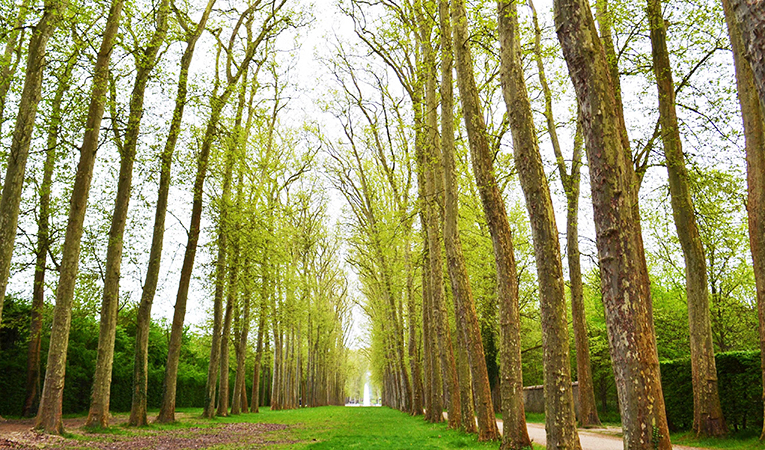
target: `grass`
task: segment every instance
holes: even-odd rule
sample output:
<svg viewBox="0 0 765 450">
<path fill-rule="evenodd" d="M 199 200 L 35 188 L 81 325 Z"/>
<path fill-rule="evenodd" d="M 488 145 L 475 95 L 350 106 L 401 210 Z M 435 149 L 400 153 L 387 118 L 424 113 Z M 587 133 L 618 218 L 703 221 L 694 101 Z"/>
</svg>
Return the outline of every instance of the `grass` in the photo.
<svg viewBox="0 0 765 450">
<path fill-rule="evenodd" d="M 731 432 L 726 438 L 696 438 L 693 432 L 689 431 L 671 433 L 670 437 L 673 444 L 694 447 L 699 447 L 713 449 L 731 449 L 754 450 L 765 450 L 765 442 L 759 441 L 760 429 L 747 429 L 737 432 Z"/>
<path fill-rule="evenodd" d="M 498 442 L 481 443 L 477 441 L 476 436 L 459 431 L 447 429 L 446 424 L 428 424 L 420 417 L 412 417 L 406 414 L 389 408 L 371 407 L 322 407 L 287 411 L 271 411 L 264 408 L 260 414 L 215 419 L 219 423 L 259 422 L 285 424 L 291 426 L 281 438 L 300 442 L 280 448 L 321 450 L 325 449 L 458 449 L 497 449 Z"/>
<path fill-rule="evenodd" d="M 98 430 L 81 430 L 67 437 L 83 442 L 105 440 L 109 435 L 132 436 L 138 437 L 152 431 L 204 427 L 233 423 L 259 423 L 282 424 L 289 426 L 284 430 L 267 432 L 267 440 L 281 443 L 267 447 L 277 449 L 309 449 L 313 450 L 330 449 L 495 449 L 499 446 L 498 442 L 478 442 L 476 435 L 447 429 L 446 423 L 432 424 L 425 422 L 422 417 L 415 417 L 386 407 L 329 407 L 307 408 L 296 410 L 273 411 L 262 407 L 260 414 L 245 414 L 208 420 L 201 418 L 201 409 L 180 409 L 176 411 L 185 413 L 179 421 L 171 424 L 152 424 L 147 427 L 135 429 L 121 424 Z M 235 443 L 225 445 L 219 445 L 212 448 L 221 450 L 239 448 Z M 535 444 L 536 450 L 545 448 Z"/>
</svg>

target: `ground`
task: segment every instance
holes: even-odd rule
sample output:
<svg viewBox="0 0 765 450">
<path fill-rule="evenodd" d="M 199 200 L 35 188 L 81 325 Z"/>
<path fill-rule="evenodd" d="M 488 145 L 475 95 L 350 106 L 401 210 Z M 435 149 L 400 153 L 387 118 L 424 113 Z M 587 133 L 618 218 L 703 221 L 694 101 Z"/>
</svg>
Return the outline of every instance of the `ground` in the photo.
<svg viewBox="0 0 765 450">
<path fill-rule="evenodd" d="M 458 431 L 448 430 L 445 423 L 429 424 L 420 417 L 415 417 L 387 408 L 361 407 L 323 407 L 286 411 L 271 411 L 264 408 L 260 414 L 250 414 L 207 420 L 201 418 L 201 409 L 182 410 L 177 413 L 178 422 L 170 425 L 154 425 L 138 429 L 125 426 L 128 416 L 125 412 L 114 416 L 108 429 L 95 432 L 84 429 L 85 416 L 64 419 L 66 431 L 65 437 L 45 435 L 32 431 L 33 419 L 9 419 L 0 423 L 0 449 L 69 449 L 130 450 L 153 449 L 173 450 L 180 449 L 210 449 L 227 450 L 260 448 L 277 449 L 404 449 L 498 449 L 498 442 L 479 443 L 475 436 Z M 580 430 L 580 440 L 584 450 L 621 450 L 624 446 L 617 427 L 610 426 L 603 429 Z M 765 449 L 754 437 L 751 442 L 736 439 L 720 440 L 711 443 L 673 438 L 673 442 L 719 448 Z M 545 433 L 543 424 L 534 422 L 535 417 L 529 417 L 529 433 L 537 449 L 544 449 Z M 675 446 L 676 449 L 693 450 L 688 447 Z"/>
</svg>

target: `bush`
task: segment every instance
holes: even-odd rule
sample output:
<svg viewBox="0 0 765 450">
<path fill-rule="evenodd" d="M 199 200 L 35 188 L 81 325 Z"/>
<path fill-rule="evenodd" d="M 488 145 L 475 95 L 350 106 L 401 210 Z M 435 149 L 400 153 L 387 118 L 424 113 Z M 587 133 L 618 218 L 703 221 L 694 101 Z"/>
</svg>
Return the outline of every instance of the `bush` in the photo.
<svg viewBox="0 0 765 450">
<path fill-rule="evenodd" d="M 761 363 L 759 350 L 758 351 L 738 352 L 720 353 L 716 355 L 719 394 L 724 416 L 731 430 L 737 431 L 749 428 L 760 429 L 763 423 L 762 392 Z M 691 429 L 693 425 L 693 395 L 690 358 L 684 358 L 679 360 L 662 362 L 661 367 L 662 384 L 670 429 L 674 431 Z"/>
</svg>

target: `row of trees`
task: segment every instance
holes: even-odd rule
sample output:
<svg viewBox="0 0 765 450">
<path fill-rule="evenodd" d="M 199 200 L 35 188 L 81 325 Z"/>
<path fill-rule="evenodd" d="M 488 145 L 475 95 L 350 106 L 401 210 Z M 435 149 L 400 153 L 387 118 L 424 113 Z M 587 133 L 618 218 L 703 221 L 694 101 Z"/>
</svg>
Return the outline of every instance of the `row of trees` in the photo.
<svg viewBox="0 0 765 450">
<path fill-rule="evenodd" d="M 762 308 L 761 263 L 762 160 L 760 101 L 752 71 L 763 48 L 749 28 L 756 19 L 751 4 L 705 4 L 701 13 L 685 3 L 649 1 L 642 6 L 597 1 L 595 18 L 584 1 L 555 1 L 555 26 L 560 46 L 547 43 L 534 5 L 502 0 L 496 6 L 444 0 L 437 2 L 344 2 L 341 7 L 354 26 L 355 42 L 336 45 L 328 67 L 340 90 L 329 103 L 344 135 L 330 145 L 332 178 L 349 203 L 351 264 L 358 270 L 371 323 L 372 354 L 385 403 L 435 422 L 443 420 L 440 410 L 447 408 L 450 427 L 478 432 L 480 440 L 497 439 L 492 402 L 500 403 L 504 418 L 503 449 L 528 447 L 522 397 L 524 344 L 522 315 L 535 311 L 540 322 L 547 442 L 554 447 L 579 448 L 571 387 L 568 320 L 561 250 L 549 177 L 558 178 L 565 198 L 567 266 L 582 425 L 598 425 L 587 320 L 579 235 L 581 169 L 586 154 L 599 273 L 586 274 L 590 283 L 599 282 L 626 448 L 671 448 L 661 386 L 653 296 L 664 306 L 668 298 L 681 297 L 689 313 L 679 326 L 693 365 L 694 429 L 699 436 L 719 436 L 728 433 L 720 405 L 713 351 L 729 349 L 720 338 L 733 329 L 723 323 L 735 301 L 723 307 L 720 293 L 729 300 L 738 295 L 749 318 L 754 318 L 754 291 Z M 716 155 L 696 146 L 691 167 L 681 143 L 737 142 L 736 133 L 744 133 L 748 180 L 747 214 L 737 199 L 728 214 L 722 213 L 732 177 L 705 167 Z M 460 242 L 477 232 L 493 245 L 495 268 L 486 270 Z M 500 396 L 492 398 L 488 369 L 494 361 L 493 337 L 485 331 L 498 319 Z M 657 193 L 641 194 L 642 181 L 659 179 L 660 167 L 668 181 L 668 203 L 656 203 Z M 708 89 L 712 76 L 725 69 L 732 82 L 731 62 L 735 62 L 737 90 Z M 497 285 L 480 293 L 494 298 L 499 312 L 477 308 L 472 289 L 485 289 L 486 273 Z M 506 205 L 516 176 L 528 215 L 523 219 Z M 664 356 L 685 356 L 669 342 L 666 318 L 656 317 Z M 715 115 L 725 110 L 743 116 L 744 128 L 723 128 Z M 626 108 L 650 96 L 645 121 Z M 722 247 L 744 250 L 749 242 L 751 258 L 726 257 Z M 512 162 L 502 152 L 506 130 L 512 136 Z M 673 231 L 660 212 L 654 214 L 646 203 L 673 214 Z M 522 291 L 527 270 L 533 270 L 531 294 Z M 545 164 L 539 141 L 551 147 L 553 159 Z M 639 80 L 637 89 L 620 87 L 623 77 Z M 672 45 L 673 36 L 687 38 L 694 46 Z M 473 179 L 460 175 L 469 155 Z M 525 295 L 538 296 L 538 306 L 527 307 Z M 737 158 L 722 165 L 736 173 Z M 748 215 L 749 238 L 740 222 Z M 527 267 L 529 253 L 534 256 L 535 269 Z M 643 228 L 648 225 L 650 239 L 644 244 Z M 717 56 L 730 48 L 735 58 Z M 460 97 L 454 100 L 454 72 Z M 522 248 L 529 236 L 534 250 Z M 712 104 L 709 114 L 697 105 Z M 484 217 L 476 216 L 478 198 Z M 644 127 L 648 137 L 634 138 Z M 751 279 L 744 285 L 740 269 Z M 732 283 L 721 290 L 723 277 Z M 501 99 L 506 109 L 494 110 Z"/>
<path fill-rule="evenodd" d="M 8 146 L 0 219 L 0 297 L 9 281 L 33 276 L 26 414 L 37 414 L 37 428 L 62 433 L 62 403 L 72 311 L 87 305 L 101 322 L 88 425 L 108 426 L 116 330 L 120 308 L 126 303 L 122 268 L 140 266 L 141 301 L 137 304 L 131 424 L 146 424 L 148 352 L 152 304 L 168 275 L 165 230 L 168 211 L 183 228 L 176 252 L 184 249 L 167 348 L 159 421 L 173 421 L 187 309 L 205 294 L 211 298 L 204 417 L 247 411 L 247 354 L 252 353 L 252 406 L 256 410 L 261 386 L 271 385 L 270 405 L 274 409 L 342 403 L 350 376 L 347 341 L 352 296 L 340 260 L 354 267 L 365 302 L 357 302 L 370 319 L 370 365 L 385 404 L 440 423 L 446 408 L 450 427 L 476 432 L 481 440 L 499 439 L 494 410 L 504 415 L 503 448 L 528 448 L 521 386 L 545 383 L 548 443 L 555 447 L 579 448 L 571 383 L 574 372 L 580 384 L 580 423 L 599 424 L 594 385 L 602 401 L 613 379 L 628 448 L 670 448 L 658 366 L 659 357 L 692 356 L 695 430 L 701 436 L 727 433 L 717 391 L 713 352 L 758 345 L 750 326 L 763 302 L 762 129 L 757 83 L 762 50 L 747 2 L 683 4 L 596 2 L 595 18 L 583 0 L 555 0 L 557 45 L 534 6 L 503 0 L 494 5 L 453 0 L 406 3 L 350 0 L 339 5 L 356 34 L 352 42 L 335 41 L 325 62 L 328 79 L 322 104 L 333 119 L 322 126 L 286 126 L 292 71 L 280 39 L 305 25 L 309 18 L 284 0 L 259 0 L 237 7 L 160 2 L 122 4 L 121 0 L 85 5 L 49 0 L 40 11 L 27 4 L 7 6 L 2 86 L 3 108 L 18 111 Z M 711 150 L 737 145 L 744 134 L 749 193 L 744 212 L 739 158 L 716 158 Z M 41 395 L 41 343 L 46 331 L 46 285 L 56 291 Z M 333 186 L 348 204 L 337 229 L 331 227 L 327 185 Z M 569 312 L 555 207 L 565 206 Z M 204 294 L 194 293 L 194 268 L 199 248 L 207 258 Z M 588 183 L 594 214 L 581 220 L 579 203 Z M 741 113 L 744 129 L 719 118 Z M 193 65 L 197 44 L 210 63 Z M 45 282 L 50 263 L 59 279 Z M 174 214 L 191 210 L 189 225 Z M 732 86 L 731 47 L 738 89 Z M 571 365 L 571 331 L 577 362 Z"/>
<path fill-rule="evenodd" d="M 119 293 L 125 249 L 145 266 L 135 321 L 135 348 L 130 425 L 147 425 L 148 361 L 152 308 L 168 256 L 164 249 L 167 213 L 190 211 L 189 225 L 181 218 L 186 238 L 164 368 L 159 422 L 174 422 L 180 358 L 197 251 L 205 228 L 211 228 L 212 241 L 204 244 L 215 262 L 209 267 L 213 314 L 203 416 L 235 414 L 249 411 L 245 366 L 249 353 L 255 353 L 250 409 L 257 413 L 262 379 L 268 379 L 274 408 L 296 408 L 300 400 L 312 406 L 343 403 L 349 310 L 345 275 L 336 263 L 340 249 L 338 238 L 328 225 L 327 200 L 321 200 L 319 184 L 313 170 L 316 152 L 301 129 L 281 124 L 286 111 L 289 68 L 280 61 L 278 37 L 305 25 L 308 16 L 282 0 L 256 0 L 230 9 L 210 0 L 201 5 L 160 2 L 74 4 L 52 0 L 39 10 L 28 2 L 9 5 L 3 16 L 15 23 L 6 37 L 3 101 L 18 111 L 8 153 L 2 161 L 5 170 L 1 214 L 0 299 L 4 298 L 13 258 L 29 255 L 23 239 L 17 239 L 17 229 L 36 228 L 26 401 L 22 414 L 36 416 L 35 427 L 49 433 L 63 433 L 62 410 L 72 312 L 100 295 L 100 327 L 87 426 L 108 427 L 118 315 L 127 298 Z M 92 182 L 96 181 L 98 200 L 115 206 L 111 209 L 96 203 L 101 216 L 93 227 L 86 219 Z M 105 261 L 96 257 L 97 271 L 79 271 L 84 242 L 86 252 L 105 253 Z M 45 300 L 47 284 L 53 285 L 56 297 L 51 323 Z M 198 44 L 213 62 L 204 67 L 194 63 Z M 229 392 L 230 349 L 235 353 L 233 392 Z M 128 212 L 138 200 L 144 217 L 131 221 Z M 150 99 L 164 97 L 165 86 L 175 86 L 166 106 Z M 47 364 L 41 365 L 42 335 L 48 338 Z M 56 283 L 45 282 L 51 261 L 59 278 Z M 120 164 L 97 167 L 97 153 Z M 134 174 L 144 173 L 137 193 L 133 188 Z M 187 195 L 172 194 L 173 185 L 189 190 Z M 37 109 L 42 110 L 44 126 L 36 126 Z M 66 232 L 62 239 L 60 223 L 66 216 Z M 25 202 L 33 206 L 30 212 L 20 209 Z M 263 368 L 263 361 L 273 361 L 273 368 Z M 74 106 L 86 101 L 87 111 Z M 94 250 L 92 239 L 104 244 Z M 27 161 L 35 170 L 27 176 Z M 152 214 L 154 233 L 148 234 Z"/>
</svg>

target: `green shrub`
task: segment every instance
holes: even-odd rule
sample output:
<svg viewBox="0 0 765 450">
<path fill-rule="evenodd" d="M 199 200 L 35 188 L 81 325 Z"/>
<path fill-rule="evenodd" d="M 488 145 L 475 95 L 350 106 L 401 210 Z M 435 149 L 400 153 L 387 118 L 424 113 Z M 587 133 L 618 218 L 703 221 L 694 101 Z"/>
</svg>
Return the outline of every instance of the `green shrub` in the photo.
<svg viewBox="0 0 765 450">
<path fill-rule="evenodd" d="M 724 416 L 731 430 L 737 431 L 749 428 L 760 429 L 763 423 L 761 364 L 759 351 L 720 353 L 716 355 L 719 394 Z M 670 430 L 690 430 L 693 425 L 693 395 L 690 358 L 684 358 L 679 360 L 662 362 L 661 367 L 662 384 Z"/>
</svg>

